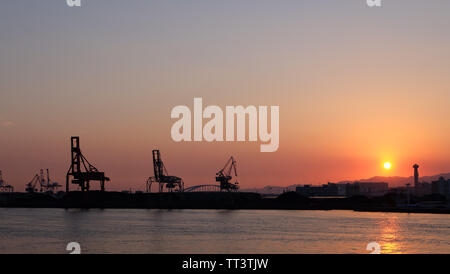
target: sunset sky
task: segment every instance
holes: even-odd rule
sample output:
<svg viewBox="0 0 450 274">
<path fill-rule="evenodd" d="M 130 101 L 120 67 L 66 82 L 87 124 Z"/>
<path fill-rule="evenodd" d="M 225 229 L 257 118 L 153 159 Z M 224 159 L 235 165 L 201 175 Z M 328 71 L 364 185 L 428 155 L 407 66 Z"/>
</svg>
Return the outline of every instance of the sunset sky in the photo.
<svg viewBox="0 0 450 274">
<path fill-rule="evenodd" d="M 70 161 L 70 136 L 80 136 L 82 152 L 94 165 L 113 180 L 106 189 L 118 190 L 127 189 L 144 190 L 146 177 L 153 176 L 151 150 L 159 148 L 170 175 L 182 176 L 187 186 L 214 183 L 214 176 L 232 154 L 237 159 L 239 179 L 242 188 L 261 187 L 268 185 L 321 184 L 330 181 L 362 179 L 374 176 L 411 176 L 413 163 L 419 163 L 421 175 L 431 175 L 450 171 L 450 23 L 448 16 L 450 0 L 385 0 L 381 8 L 369 8 L 363 0 L 329 1 L 217 0 L 155 0 L 82 0 L 81 8 L 69 8 L 63 0 L 5 0 L 0 5 L 0 167 L 7 182 L 21 192 L 39 169 L 49 168 L 54 180 L 63 183 Z M 174 121 L 169 117 L 172 107 L 186 105 L 193 109 L 193 97 L 203 97 L 203 105 L 256 105 L 280 105 L 280 146 L 276 153 L 260 153 L 259 143 L 196 143 L 174 142 L 169 133 Z M 393 165 L 389 171 L 382 166 L 387 160 Z"/>
</svg>

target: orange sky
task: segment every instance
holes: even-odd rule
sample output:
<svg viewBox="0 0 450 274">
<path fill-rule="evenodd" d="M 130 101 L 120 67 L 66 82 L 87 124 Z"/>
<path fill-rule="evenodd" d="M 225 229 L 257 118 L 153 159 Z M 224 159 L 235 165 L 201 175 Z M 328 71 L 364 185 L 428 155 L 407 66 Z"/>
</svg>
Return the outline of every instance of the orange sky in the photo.
<svg viewBox="0 0 450 274">
<path fill-rule="evenodd" d="M 271 1 L 259 1 L 256 7 L 252 1 L 200 2 L 180 3 L 160 1 L 137 1 L 130 5 L 97 1 L 76 10 L 50 3 L 26 4 L 10 1 L 0 10 L 0 36 L 5 38 L 0 49 L 0 167 L 6 180 L 20 190 L 42 168 L 50 168 L 55 180 L 63 183 L 69 164 L 69 137 L 80 135 L 82 148 L 88 159 L 112 179 L 110 190 L 145 189 L 145 179 L 152 174 L 151 149 L 159 148 L 170 174 L 182 177 L 187 186 L 214 182 L 214 175 L 232 154 L 237 159 L 240 184 L 243 188 L 310 183 L 314 184 L 376 176 L 412 176 L 412 164 L 419 163 L 421 176 L 450 171 L 449 138 L 450 68 L 448 2 L 430 5 L 423 1 L 411 1 L 409 8 L 396 2 L 376 11 L 358 3 L 327 4 L 287 1 L 283 6 Z M 276 153 L 259 153 L 259 143 L 174 143 L 170 136 L 170 111 L 176 105 L 186 105 L 192 108 L 194 97 L 202 97 L 205 105 L 270 105 L 280 105 L 280 147 Z M 394 166 L 388 171 L 382 168 L 386 160 Z"/>
</svg>

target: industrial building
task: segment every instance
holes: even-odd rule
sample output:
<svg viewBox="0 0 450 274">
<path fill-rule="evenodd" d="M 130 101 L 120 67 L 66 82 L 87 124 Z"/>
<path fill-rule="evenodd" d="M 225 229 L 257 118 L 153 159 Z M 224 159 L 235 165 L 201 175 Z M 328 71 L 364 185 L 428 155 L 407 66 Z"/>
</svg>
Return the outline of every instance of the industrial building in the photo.
<svg viewBox="0 0 450 274">
<path fill-rule="evenodd" d="M 445 196 L 448 199 L 450 199 L 450 179 L 446 179 L 442 177 L 440 177 L 439 180 L 435 181 L 432 182 L 432 192 L 433 194 L 437 194 Z"/>
<path fill-rule="evenodd" d="M 370 197 L 377 196 L 381 196 L 385 195 L 388 191 L 389 190 L 388 183 L 384 182 L 355 182 L 347 185 L 346 194 L 346 196 L 352 196 L 361 195 Z"/>
<path fill-rule="evenodd" d="M 296 187 L 296 193 L 308 197 L 327 197 L 340 196 L 347 197 L 351 196 L 362 195 L 370 197 L 375 196 L 382 196 L 388 192 L 388 183 L 382 182 L 355 182 L 351 183 L 331 183 L 325 184 L 321 186 L 315 186 L 307 185 Z"/>
<path fill-rule="evenodd" d="M 338 191 L 338 185 L 333 183 L 329 183 L 321 186 L 317 186 L 307 185 L 296 187 L 296 193 L 306 197 L 314 197 L 335 196 L 339 196 Z"/>
</svg>

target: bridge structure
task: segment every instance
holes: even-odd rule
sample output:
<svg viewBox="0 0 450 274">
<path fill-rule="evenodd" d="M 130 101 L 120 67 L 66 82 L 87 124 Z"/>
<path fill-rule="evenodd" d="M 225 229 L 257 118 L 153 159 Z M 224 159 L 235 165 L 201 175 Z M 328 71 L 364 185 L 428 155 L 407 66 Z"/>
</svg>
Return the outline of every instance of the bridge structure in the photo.
<svg viewBox="0 0 450 274">
<path fill-rule="evenodd" d="M 146 192 L 148 193 L 152 192 L 152 185 L 157 184 L 158 186 L 158 192 L 220 192 L 224 191 L 229 192 L 237 192 L 239 188 L 239 185 L 237 181 L 231 182 L 232 178 L 236 180 L 237 175 L 236 166 L 237 165 L 235 159 L 231 156 L 228 160 L 223 168 L 216 173 L 215 180 L 220 184 L 209 184 L 197 185 L 185 188 L 184 187 L 184 181 L 180 177 L 168 175 L 167 170 L 161 158 L 161 154 L 159 150 L 152 150 L 153 160 L 154 176 L 148 178 L 146 185 Z"/>
<path fill-rule="evenodd" d="M 216 181 L 221 184 L 208 184 L 192 186 L 184 189 L 184 192 L 220 192 L 224 191 L 229 192 L 237 192 L 239 188 L 238 182 L 229 182 L 233 179 L 233 175 L 237 178 L 236 163 L 235 159 L 231 156 L 222 169 L 217 172 L 215 177 Z"/>
<path fill-rule="evenodd" d="M 189 187 L 184 189 L 184 192 L 220 192 L 221 190 L 220 185 L 197 185 L 195 186 Z"/>
</svg>

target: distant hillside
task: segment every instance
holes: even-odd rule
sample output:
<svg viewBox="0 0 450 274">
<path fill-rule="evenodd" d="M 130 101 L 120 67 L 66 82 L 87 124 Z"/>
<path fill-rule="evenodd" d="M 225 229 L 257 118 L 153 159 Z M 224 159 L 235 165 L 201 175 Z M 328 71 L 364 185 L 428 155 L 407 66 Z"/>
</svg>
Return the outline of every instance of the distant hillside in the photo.
<svg viewBox="0 0 450 274">
<path fill-rule="evenodd" d="M 290 186 L 285 187 L 275 186 L 267 186 L 263 188 L 253 188 L 243 189 L 240 191 L 247 192 L 254 192 L 262 194 L 277 194 L 277 195 L 287 191 L 295 191 L 295 188 L 300 185 L 292 185 Z"/>
<path fill-rule="evenodd" d="M 413 176 L 407 177 L 397 177 L 399 176 L 390 177 L 376 176 L 371 178 L 359 180 L 361 182 L 385 182 L 389 183 L 389 186 L 392 187 L 404 186 L 408 183 L 412 184 L 414 180 Z M 430 182 L 437 180 L 441 177 L 443 177 L 446 179 L 450 179 L 450 173 L 442 173 L 444 174 L 440 174 L 431 176 L 424 176 L 419 178 L 420 182 Z"/>
<path fill-rule="evenodd" d="M 395 187 L 404 186 L 408 183 L 413 183 L 413 176 L 407 177 L 392 176 L 392 177 L 375 176 L 367 179 L 356 180 L 362 182 L 387 182 L 389 185 L 389 187 Z M 274 186 L 268 186 L 261 188 L 256 188 L 242 189 L 241 191 L 255 192 L 262 194 L 280 194 L 286 191 L 295 191 L 295 188 L 301 185 L 297 184 L 298 185 L 291 185 L 286 187 Z M 420 177 L 420 182 L 431 182 L 439 179 L 439 177 L 443 177 L 446 179 L 450 179 L 450 173 L 436 174 L 438 175 Z M 337 183 L 350 183 L 354 181 L 341 181 Z"/>
</svg>

